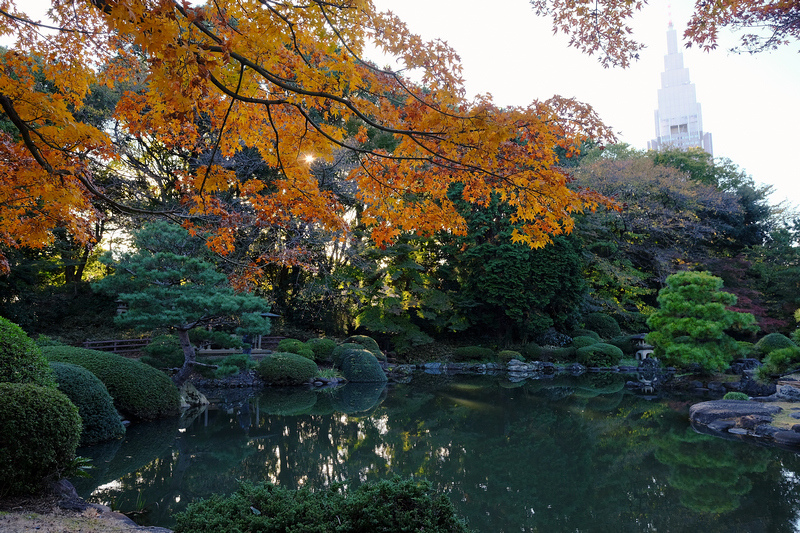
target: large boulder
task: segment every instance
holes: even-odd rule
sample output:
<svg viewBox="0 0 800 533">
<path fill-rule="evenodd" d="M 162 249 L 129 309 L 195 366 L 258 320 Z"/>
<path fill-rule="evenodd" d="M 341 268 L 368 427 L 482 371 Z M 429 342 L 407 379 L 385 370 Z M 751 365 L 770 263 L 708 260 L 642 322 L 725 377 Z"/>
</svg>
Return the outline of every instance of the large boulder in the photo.
<svg viewBox="0 0 800 533">
<path fill-rule="evenodd" d="M 771 417 L 782 411 L 781 407 L 773 404 L 741 400 L 715 400 L 695 404 L 690 407 L 689 417 L 692 422 L 708 425 L 720 420 L 738 419 L 754 415 Z"/>
</svg>

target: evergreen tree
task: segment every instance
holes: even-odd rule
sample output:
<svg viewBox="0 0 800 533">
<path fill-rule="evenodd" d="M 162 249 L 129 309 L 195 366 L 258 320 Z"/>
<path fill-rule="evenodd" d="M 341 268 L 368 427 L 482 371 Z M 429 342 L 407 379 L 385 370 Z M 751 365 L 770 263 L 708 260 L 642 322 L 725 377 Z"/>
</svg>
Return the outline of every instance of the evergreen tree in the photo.
<svg viewBox="0 0 800 533">
<path fill-rule="evenodd" d="M 263 299 L 247 294 L 236 294 L 225 275 L 217 271 L 212 263 L 202 257 L 204 250 L 201 239 L 191 237 L 184 228 L 163 221 L 146 225 L 132 237 L 136 251 L 125 254 L 115 262 L 108 253 L 102 262 L 114 267 L 114 274 L 94 284 L 100 291 L 114 294 L 127 305 L 127 311 L 116 319 L 119 324 L 147 330 L 169 328 L 177 333 L 184 356 L 184 364 L 174 380 L 180 385 L 190 375 L 197 354 L 189 339 L 189 330 L 201 327 L 238 324 L 237 333 L 266 334 L 270 329 L 269 320 L 261 315 L 270 308 Z"/>
<path fill-rule="evenodd" d="M 679 272 L 668 277 L 658 296 L 659 309 L 646 321 L 652 330 L 647 337 L 647 341 L 655 346 L 655 355 L 668 364 L 683 366 L 698 364 L 704 371 L 724 369 L 740 350 L 735 340 L 727 332 L 756 332 L 754 315 L 727 310 L 738 301 L 733 294 L 721 291 L 722 280 L 706 272 Z"/>
</svg>

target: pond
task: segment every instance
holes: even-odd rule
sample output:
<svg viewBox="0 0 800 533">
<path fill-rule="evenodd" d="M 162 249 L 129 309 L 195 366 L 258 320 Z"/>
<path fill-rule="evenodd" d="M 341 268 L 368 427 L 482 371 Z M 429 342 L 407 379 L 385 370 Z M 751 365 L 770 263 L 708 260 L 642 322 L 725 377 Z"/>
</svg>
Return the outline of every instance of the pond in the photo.
<svg viewBox="0 0 800 533">
<path fill-rule="evenodd" d="M 73 480 L 81 496 L 124 512 L 137 512 L 133 519 L 143 525 L 173 526 L 173 515 L 197 499 L 235 491 L 240 480 L 266 480 L 288 488 L 321 487 L 343 480 L 353 485 L 397 475 L 429 479 L 437 490 L 447 493 L 472 530 L 486 532 L 630 531 L 779 532 L 800 531 L 800 455 L 784 450 L 706 436 L 693 431 L 688 422 L 688 406 L 699 399 L 638 396 L 626 390 L 621 374 L 590 374 L 511 383 L 504 377 L 414 375 L 412 382 L 389 387 L 350 384 L 335 391 L 267 390 L 186 417 L 131 426 L 124 440 L 79 450 L 97 465 L 92 480 Z"/>
</svg>

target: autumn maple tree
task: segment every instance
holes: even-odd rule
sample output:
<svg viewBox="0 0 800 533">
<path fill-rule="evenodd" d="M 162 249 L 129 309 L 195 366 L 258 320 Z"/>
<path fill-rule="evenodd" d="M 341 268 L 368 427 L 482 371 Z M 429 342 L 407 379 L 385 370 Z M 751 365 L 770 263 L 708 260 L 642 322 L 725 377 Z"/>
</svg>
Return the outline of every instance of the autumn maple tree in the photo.
<svg viewBox="0 0 800 533">
<path fill-rule="evenodd" d="M 735 51 L 754 53 L 777 48 L 800 40 L 800 11 L 796 0 L 715 0 L 695 2 L 695 9 L 684 32 L 687 47 L 696 45 L 707 51 L 717 48 L 720 29 L 725 28 L 735 31 L 746 31 L 740 37 L 740 45 Z M 588 54 L 598 54 L 599 61 L 605 66 L 629 66 L 630 62 L 636 60 L 644 45 L 635 39 L 629 20 L 648 3 L 643 0 L 529 0 L 537 14 L 552 17 L 554 33 L 564 33 L 570 37 L 569 44 Z"/>
<path fill-rule="evenodd" d="M 570 177 L 558 164 L 556 150 L 574 151 L 587 136 L 601 141 L 613 137 L 589 106 L 559 96 L 524 107 L 498 108 L 487 95 L 466 99 L 457 54 L 441 41 L 425 43 L 390 12 L 377 12 L 369 0 L 308 1 L 217 0 L 202 7 L 172 0 L 53 0 L 47 23 L 36 22 L 11 0 L 0 0 L 0 34 L 17 41 L 0 55 L 0 105 L 7 128 L 0 135 L 0 245 L 37 247 L 50 240 L 53 227 L 65 228 L 78 239 L 90 239 L 90 227 L 101 214 L 96 205 L 126 213 L 158 213 L 181 222 L 192 231 L 200 225 L 216 228 L 207 244 L 221 254 L 234 248 L 237 227 L 275 227 L 299 221 L 346 232 L 346 211 L 331 192 L 321 187 L 308 161 L 331 159 L 345 149 L 353 158 L 346 174 L 363 206 L 360 216 L 378 246 L 410 231 L 425 234 L 443 230 L 462 235 L 466 226 L 447 194 L 453 184 L 463 184 L 463 200 L 486 206 L 495 195 L 510 206 L 518 229 L 511 239 L 536 247 L 546 244 L 552 235 L 571 231 L 573 214 L 608 202 L 602 196 L 570 185 Z M 182 161 L 169 169 L 169 187 L 175 203 L 141 205 L 115 195 L 104 185 L 112 175 L 119 182 L 138 172 L 152 188 L 163 181 L 132 165 L 125 146 L 113 140 L 110 130 L 76 119 L 92 87 L 129 86 L 114 106 L 113 131 L 161 152 L 184 154 Z M 238 172 L 228 163 L 245 149 L 255 153 L 274 175 L 270 181 Z M 402 73 L 378 68 L 365 58 L 372 47 L 403 60 Z M 368 145 L 370 130 L 392 137 L 392 152 Z"/>
</svg>

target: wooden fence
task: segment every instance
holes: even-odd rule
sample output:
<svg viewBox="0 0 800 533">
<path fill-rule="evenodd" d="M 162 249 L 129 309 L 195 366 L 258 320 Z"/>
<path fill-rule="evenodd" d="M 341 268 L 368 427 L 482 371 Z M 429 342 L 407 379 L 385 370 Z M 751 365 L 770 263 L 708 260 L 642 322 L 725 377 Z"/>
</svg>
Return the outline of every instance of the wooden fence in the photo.
<svg viewBox="0 0 800 533">
<path fill-rule="evenodd" d="M 116 353 L 126 353 L 139 351 L 151 342 L 151 338 L 144 338 L 140 339 L 121 339 L 86 341 L 81 345 L 85 348 Z"/>
</svg>

